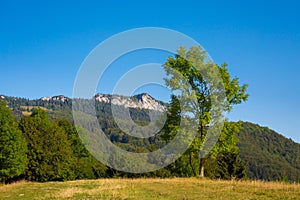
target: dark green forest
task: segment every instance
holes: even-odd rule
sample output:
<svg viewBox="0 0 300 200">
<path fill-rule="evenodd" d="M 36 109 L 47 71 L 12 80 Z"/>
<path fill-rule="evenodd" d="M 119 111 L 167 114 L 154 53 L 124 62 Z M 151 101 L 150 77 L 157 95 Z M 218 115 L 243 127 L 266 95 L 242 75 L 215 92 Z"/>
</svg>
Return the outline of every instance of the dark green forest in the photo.
<svg viewBox="0 0 300 200">
<path fill-rule="evenodd" d="M 296 182 L 300 182 L 300 144 L 296 143 L 290 139 L 288 139 L 272 130 L 266 127 L 262 127 L 256 124 L 245 122 L 244 121 L 242 130 L 237 135 L 239 139 L 238 145 L 240 153 L 241 159 L 245 161 L 247 165 L 247 171 L 248 177 L 252 179 L 273 180 L 279 180 Z"/>
<path fill-rule="evenodd" d="M 78 135 L 77 130 L 73 124 L 72 111 L 71 112 L 72 100 L 68 98 L 64 101 L 52 100 L 46 101 L 2 96 L 0 119 L 1 134 L 0 139 L 0 176 L 1 182 L 9 182 L 22 179 L 41 182 L 50 181 L 59 181 L 81 179 L 94 179 L 104 177 L 184 177 L 199 176 L 199 172 L 192 169 L 199 168 L 198 156 L 192 154 L 188 151 L 174 163 L 160 170 L 142 174 L 131 174 L 117 171 L 105 166 L 94 158 L 86 149 Z M 232 179 L 249 178 L 254 179 L 298 182 L 300 178 L 300 145 L 267 128 L 246 122 L 226 122 L 219 141 L 216 145 L 221 150 L 221 146 L 228 147 L 209 157 L 205 163 L 205 176 L 211 178 Z M 100 126 L 107 136 L 112 142 L 128 151 L 139 152 L 150 152 L 163 146 L 168 142 L 163 138 L 167 136 L 162 132 L 152 137 L 146 139 L 134 138 L 121 131 L 114 121 L 111 113 L 110 104 L 96 101 L 97 115 Z M 131 109 L 131 117 L 138 124 L 147 124 L 149 120 L 149 110 Z M 232 137 L 230 145 L 223 142 L 228 141 L 228 137 Z M 236 132 L 233 138 L 229 132 Z"/>
</svg>

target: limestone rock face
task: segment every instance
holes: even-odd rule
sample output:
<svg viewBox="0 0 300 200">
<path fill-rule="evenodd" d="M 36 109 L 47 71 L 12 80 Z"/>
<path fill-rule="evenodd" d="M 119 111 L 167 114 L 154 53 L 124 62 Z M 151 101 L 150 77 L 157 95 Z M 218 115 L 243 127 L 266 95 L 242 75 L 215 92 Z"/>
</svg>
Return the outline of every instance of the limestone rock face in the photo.
<svg viewBox="0 0 300 200">
<path fill-rule="evenodd" d="M 147 93 L 143 93 L 141 94 L 135 95 L 131 97 L 119 95 L 101 94 L 96 94 L 94 97 L 96 101 L 106 103 L 110 103 L 114 105 L 123 106 L 127 108 L 134 108 L 145 109 L 163 112 L 166 111 L 166 104 L 162 102 L 155 99 L 148 94 Z M 62 95 L 58 95 L 60 96 L 47 97 L 43 97 L 39 100 L 46 101 L 58 101 L 63 102 L 71 100 L 71 99 Z"/>
<path fill-rule="evenodd" d="M 58 95 L 60 96 L 46 97 L 39 98 L 41 99 L 39 100 L 46 101 L 52 101 L 50 100 L 55 101 L 59 101 L 64 102 L 71 99 L 69 99 L 69 98 L 62 95 Z"/>
<path fill-rule="evenodd" d="M 99 94 L 95 95 L 95 100 L 100 102 L 109 103 L 113 104 L 114 105 L 122 106 L 130 108 L 136 108 L 153 110 L 160 111 L 162 112 L 166 110 L 166 106 L 164 105 L 159 101 L 155 99 L 148 94 L 144 93 L 129 97 L 117 95 L 113 95 Z"/>
</svg>

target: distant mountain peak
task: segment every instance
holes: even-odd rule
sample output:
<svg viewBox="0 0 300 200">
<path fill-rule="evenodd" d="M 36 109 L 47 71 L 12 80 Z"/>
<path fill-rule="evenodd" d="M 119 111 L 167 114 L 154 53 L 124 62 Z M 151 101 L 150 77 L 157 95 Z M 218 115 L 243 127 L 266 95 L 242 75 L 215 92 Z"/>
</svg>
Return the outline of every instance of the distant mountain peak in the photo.
<svg viewBox="0 0 300 200">
<path fill-rule="evenodd" d="M 132 96 L 139 100 L 143 101 L 150 100 L 157 100 L 151 96 L 147 93 L 142 93 L 140 94 L 139 94 Z"/>
<path fill-rule="evenodd" d="M 63 95 L 57 95 L 59 96 L 48 97 L 44 97 L 40 98 L 40 100 L 45 101 L 51 101 L 49 100 L 55 101 L 59 101 L 64 102 L 69 100 L 71 99 Z"/>
<path fill-rule="evenodd" d="M 164 105 L 159 101 L 153 98 L 153 97 L 146 93 L 142 93 L 142 94 L 135 95 L 131 97 L 119 95 L 99 94 L 95 95 L 95 100 L 99 102 L 110 103 L 114 105 L 124 106 L 125 107 L 132 108 L 136 108 L 154 110 L 160 111 L 162 112 L 166 110 L 166 106 Z"/>
</svg>

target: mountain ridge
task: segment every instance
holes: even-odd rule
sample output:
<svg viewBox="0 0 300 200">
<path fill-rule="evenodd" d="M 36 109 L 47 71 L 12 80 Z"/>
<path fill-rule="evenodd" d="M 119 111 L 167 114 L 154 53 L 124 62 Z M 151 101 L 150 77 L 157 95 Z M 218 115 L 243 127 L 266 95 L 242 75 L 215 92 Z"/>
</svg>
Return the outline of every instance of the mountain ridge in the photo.
<svg viewBox="0 0 300 200">
<path fill-rule="evenodd" d="M 135 108 L 153 110 L 162 112 L 166 111 L 167 105 L 168 104 L 164 102 L 156 99 L 147 93 L 143 93 L 131 96 L 118 95 L 114 94 L 107 94 L 97 93 L 97 94 L 90 98 L 91 99 L 85 99 L 87 100 L 94 99 L 99 102 L 107 103 L 111 103 L 111 104 L 120 106 L 124 106 L 128 108 Z M 72 101 L 72 98 L 68 97 L 64 95 L 56 95 L 51 97 L 49 96 L 42 97 L 38 99 L 34 99 L 30 100 L 25 98 L 19 97 L 13 97 L 4 95 L 0 95 L 0 99 L 11 102 L 12 101 L 30 101 L 34 102 L 41 101 L 48 102 L 52 101 L 57 102 L 61 102 L 63 103 Z"/>
</svg>

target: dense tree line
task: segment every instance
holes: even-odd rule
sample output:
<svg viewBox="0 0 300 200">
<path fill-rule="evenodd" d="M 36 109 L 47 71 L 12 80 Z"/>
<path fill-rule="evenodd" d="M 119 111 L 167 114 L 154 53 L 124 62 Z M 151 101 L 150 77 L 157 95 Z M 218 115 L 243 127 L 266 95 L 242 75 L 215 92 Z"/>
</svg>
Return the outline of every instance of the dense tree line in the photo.
<svg viewBox="0 0 300 200">
<path fill-rule="evenodd" d="M 89 179 L 105 177 L 106 167 L 93 158 L 83 145 L 77 134 L 77 131 L 70 121 L 64 120 L 50 121 L 45 111 L 39 109 L 35 109 L 30 116 L 23 116 L 19 122 L 14 119 L 10 110 L 6 107 L 5 103 L 1 102 L 0 109 L 0 182 L 6 182 L 21 178 L 32 181 L 58 181 L 80 179 Z"/>
<path fill-rule="evenodd" d="M 33 109 L 31 116 L 23 116 L 18 122 L 13 116 L 10 109 L 1 101 L 0 111 L 0 178 L 1 182 L 7 182 L 20 179 L 43 182 L 48 181 L 59 181 L 81 179 L 93 179 L 103 177 L 169 177 L 176 176 L 187 177 L 194 176 L 188 163 L 188 158 L 185 154 L 173 164 L 163 169 L 153 172 L 142 174 L 130 174 L 114 170 L 105 166 L 94 158 L 86 149 L 78 135 L 78 131 L 81 131 L 80 127 L 75 128 L 71 121 L 64 119 L 60 119 L 50 120 L 48 114 L 43 109 Z M 132 139 L 116 127 L 114 123 L 107 120 L 105 129 L 106 133 L 114 143 L 127 150 L 138 152 L 148 152 L 166 143 L 161 139 L 159 134 L 155 137 L 148 139 Z M 228 155 L 225 160 L 221 157 L 215 157 L 215 160 L 207 163 L 207 169 L 212 169 L 206 173 L 211 178 L 224 178 L 229 179 L 233 177 L 240 178 L 244 178 L 245 165 L 239 165 L 244 170 L 230 171 L 231 166 L 240 164 L 233 159 L 239 154 L 235 154 L 233 157 L 229 155 L 231 161 L 234 160 L 233 164 L 224 165 L 219 163 L 222 161 L 227 163 Z"/>
<path fill-rule="evenodd" d="M 268 129 L 249 123 L 243 123 L 236 126 L 228 126 L 233 127 L 241 128 L 230 147 L 237 148 L 233 143 L 237 143 L 238 147 L 234 154 L 223 152 L 217 154 L 211 158 L 208 158 L 205 164 L 205 176 L 215 178 L 243 177 L 246 171 L 248 177 L 253 179 L 274 180 L 282 180 L 299 181 L 300 174 L 299 165 L 300 145 Z M 65 102 L 58 105 L 58 103 L 49 101 L 48 105 L 54 104 L 59 107 L 55 111 L 47 107 L 43 130 L 47 128 L 47 124 L 65 134 L 61 139 L 67 139 L 66 148 L 70 154 L 70 145 L 72 149 L 71 164 L 63 163 L 69 166 L 68 179 L 78 179 L 125 176 L 129 177 L 146 176 L 157 176 L 161 177 L 178 176 L 195 176 L 191 168 L 188 154 L 183 155 L 179 160 L 164 169 L 154 172 L 146 174 L 128 174 L 116 171 L 104 166 L 92 157 L 82 144 L 75 128 L 72 123 L 72 114 Z M 38 113 L 43 111 L 38 111 L 30 110 L 34 116 L 24 116 L 17 121 L 11 113 L 15 113 L 13 107 L 8 108 L 2 102 L 0 116 L 0 138 L 1 142 L 0 159 L 0 164 L 1 182 L 22 178 L 42 181 L 43 174 L 38 178 L 29 177 L 29 170 L 28 155 L 34 155 L 35 151 L 29 152 L 30 146 L 21 144 L 26 144 L 29 139 L 21 130 L 26 128 L 25 124 L 37 126 L 37 118 L 41 118 Z M 121 131 L 116 125 L 111 115 L 110 105 L 99 102 L 97 111 L 98 119 L 102 129 L 112 142 L 129 151 L 138 152 L 145 152 L 152 151 L 166 144 L 162 134 L 150 138 L 138 140 Z M 131 115 L 135 118 L 135 113 L 142 112 L 133 108 Z M 52 177 L 51 180 L 63 180 L 63 177 Z M 222 134 L 221 140 L 218 144 L 223 140 L 230 135 Z M 30 131 L 42 132 L 37 127 Z M 147 111 L 137 116 L 147 116 Z M 29 100 L 23 99 L 21 105 L 23 105 Z M 193 162 L 195 168 L 199 167 L 197 162 Z M 147 123 L 147 117 L 141 119 Z M 34 147 L 37 151 L 41 146 Z M 20 104 L 14 103 L 17 108 Z M 53 172 L 60 169 L 57 167 Z M 18 98 L 11 98 L 11 101 Z M 31 101 L 30 105 L 35 106 Z M 64 108 L 61 111 L 59 106 Z M 11 145 L 12 141 L 15 145 Z"/>
<path fill-rule="evenodd" d="M 1 182 L 7 182 L 13 180 L 24 179 L 38 181 L 59 180 L 90 179 L 102 177 L 169 177 L 173 176 L 182 177 L 194 176 L 188 152 L 176 161 L 165 168 L 157 171 L 145 174 L 129 174 L 117 171 L 106 167 L 94 158 L 85 148 L 77 133 L 80 128 L 75 128 L 69 119 L 62 119 L 59 113 L 49 115 L 49 110 L 45 111 L 38 109 L 32 110 L 31 116 L 23 116 L 18 122 L 3 101 L 0 107 L 0 172 Z M 237 123 L 227 122 L 217 145 L 231 147 L 230 151 L 225 148 L 220 152 L 207 159 L 205 166 L 205 173 L 206 177 L 228 179 L 245 177 L 245 173 L 251 179 L 299 181 L 300 173 L 300 145 L 284 137 L 269 129 L 250 123 Z M 123 132 L 118 128 L 110 115 L 110 106 L 106 104 L 99 104 L 103 112 L 99 109 L 98 117 L 101 127 L 112 142 L 129 151 L 138 152 L 145 152 L 152 151 L 165 145 L 165 134 L 161 133 L 154 137 L 143 139 L 136 139 Z M 199 168 L 198 162 L 193 161 L 193 168 Z M 222 141 L 234 141 L 229 145 L 222 144 Z M 225 134 L 232 132 L 238 132 L 237 137 L 233 134 Z"/>
</svg>

